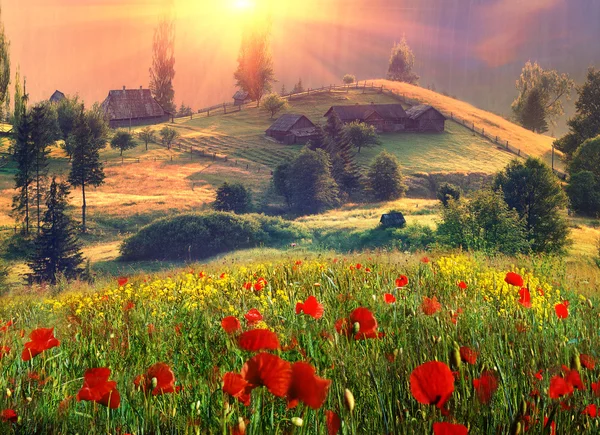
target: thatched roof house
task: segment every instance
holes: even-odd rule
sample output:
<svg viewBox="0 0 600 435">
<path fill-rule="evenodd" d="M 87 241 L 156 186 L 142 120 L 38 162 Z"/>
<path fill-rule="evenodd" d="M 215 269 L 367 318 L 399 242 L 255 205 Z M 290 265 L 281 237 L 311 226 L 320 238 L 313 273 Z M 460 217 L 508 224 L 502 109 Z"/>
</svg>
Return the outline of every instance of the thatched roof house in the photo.
<svg viewBox="0 0 600 435">
<path fill-rule="evenodd" d="M 66 98 L 64 93 L 60 92 L 59 90 L 55 90 L 55 91 L 49 99 L 49 102 L 52 103 L 57 103 Z"/>
<path fill-rule="evenodd" d="M 406 129 L 409 130 L 424 132 L 443 132 L 445 128 L 445 123 L 446 117 L 436 109 L 429 105 L 418 105 L 412 107 L 406 111 L 408 118 L 406 125 Z"/>
<path fill-rule="evenodd" d="M 380 132 L 399 131 L 403 130 L 407 116 L 405 111 L 401 104 L 378 104 L 360 105 L 333 106 L 323 115 L 328 118 L 335 112 L 342 122 L 347 123 L 356 121 L 372 125 Z"/>
<path fill-rule="evenodd" d="M 238 90 L 233 96 L 234 102 L 234 106 L 238 106 L 251 102 L 252 100 L 249 96 L 248 92 L 242 90 Z"/>
<path fill-rule="evenodd" d="M 284 114 L 277 119 L 266 131 L 266 135 L 286 144 L 305 143 L 316 137 L 316 130 L 315 126 L 306 116 L 297 114 Z"/>
<path fill-rule="evenodd" d="M 101 106 L 109 120 L 109 124 L 111 128 L 115 128 L 154 124 L 168 121 L 170 114 L 163 109 L 156 101 L 153 97 L 149 89 L 126 89 L 124 86 L 122 90 L 111 90 Z"/>
</svg>

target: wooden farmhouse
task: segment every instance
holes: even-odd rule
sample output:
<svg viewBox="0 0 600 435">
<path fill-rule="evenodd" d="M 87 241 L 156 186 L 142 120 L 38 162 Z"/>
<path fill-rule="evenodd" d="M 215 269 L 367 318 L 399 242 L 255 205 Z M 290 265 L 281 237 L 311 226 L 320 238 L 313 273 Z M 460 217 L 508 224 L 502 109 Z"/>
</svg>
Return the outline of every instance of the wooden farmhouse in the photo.
<svg viewBox="0 0 600 435">
<path fill-rule="evenodd" d="M 248 92 L 242 90 L 238 90 L 233 96 L 234 104 L 234 106 L 240 106 L 247 103 L 251 102 L 252 100 L 249 96 Z"/>
<path fill-rule="evenodd" d="M 315 126 L 306 116 L 297 114 L 284 114 L 277 119 L 266 131 L 266 135 L 275 139 L 276 140 L 285 144 L 303 144 L 316 137 L 316 130 Z"/>
<path fill-rule="evenodd" d="M 410 131 L 427 132 L 444 132 L 446 117 L 433 107 L 428 105 L 418 105 L 412 107 L 406 111 L 408 118 L 406 122 L 406 130 Z"/>
<path fill-rule="evenodd" d="M 124 85 L 123 90 L 111 90 L 101 106 L 109 121 L 110 128 L 119 128 L 143 125 L 155 124 L 168 121 L 170 116 L 156 101 L 153 97 L 149 89 L 126 89 Z"/>
<path fill-rule="evenodd" d="M 64 94 L 58 90 L 56 90 L 49 99 L 49 102 L 52 103 L 57 103 L 66 98 Z"/>
<path fill-rule="evenodd" d="M 337 106 L 333 106 L 328 110 L 324 116 L 328 118 L 335 112 L 342 122 L 346 124 L 356 121 L 365 123 L 374 126 L 378 132 L 390 132 L 403 131 L 405 128 L 406 113 L 401 104 L 379 104 Z"/>
</svg>

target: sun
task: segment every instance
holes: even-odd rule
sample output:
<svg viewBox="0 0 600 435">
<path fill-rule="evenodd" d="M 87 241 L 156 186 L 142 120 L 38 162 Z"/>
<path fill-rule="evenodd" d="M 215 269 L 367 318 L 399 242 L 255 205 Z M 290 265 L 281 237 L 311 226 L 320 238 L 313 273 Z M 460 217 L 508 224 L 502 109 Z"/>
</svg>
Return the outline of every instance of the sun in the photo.
<svg viewBox="0 0 600 435">
<path fill-rule="evenodd" d="M 252 0 L 233 0 L 233 1 L 232 5 L 234 9 L 241 11 L 246 11 L 254 9 L 256 3 Z"/>
</svg>

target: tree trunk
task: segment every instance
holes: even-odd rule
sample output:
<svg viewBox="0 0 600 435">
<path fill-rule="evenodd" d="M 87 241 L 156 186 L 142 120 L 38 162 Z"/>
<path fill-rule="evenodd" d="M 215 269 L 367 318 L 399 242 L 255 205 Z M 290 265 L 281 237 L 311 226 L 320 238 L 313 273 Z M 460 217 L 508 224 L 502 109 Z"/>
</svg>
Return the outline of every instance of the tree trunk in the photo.
<svg viewBox="0 0 600 435">
<path fill-rule="evenodd" d="M 120 151 L 120 156 L 122 156 L 123 150 L 123 148 L 121 148 Z"/>
<path fill-rule="evenodd" d="M 29 188 L 28 190 L 29 185 L 27 183 L 25 186 L 25 233 L 28 237 L 29 233 Z"/>
<path fill-rule="evenodd" d="M 40 182 L 39 167 L 39 163 L 36 169 L 36 194 L 37 216 L 37 232 L 39 235 L 40 229 L 40 220 L 41 222 L 40 213 Z"/>
<path fill-rule="evenodd" d="M 82 233 L 86 233 L 86 206 L 85 187 L 85 183 L 82 183 L 82 229 Z"/>
</svg>

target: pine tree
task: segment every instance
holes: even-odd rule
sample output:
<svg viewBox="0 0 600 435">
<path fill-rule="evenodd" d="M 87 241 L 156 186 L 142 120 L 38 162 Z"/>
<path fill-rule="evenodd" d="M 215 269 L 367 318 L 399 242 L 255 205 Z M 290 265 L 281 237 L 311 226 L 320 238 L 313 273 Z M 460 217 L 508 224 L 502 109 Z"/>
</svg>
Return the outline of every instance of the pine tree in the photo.
<svg viewBox="0 0 600 435">
<path fill-rule="evenodd" d="M 13 155 L 17 168 L 15 176 L 15 188 L 18 192 L 13 198 L 13 203 L 12 208 L 15 215 L 23 222 L 25 235 L 29 235 L 30 229 L 30 208 L 32 197 L 32 185 L 34 181 L 35 148 L 32 139 L 32 128 L 31 115 L 25 111 L 19 115 L 19 124 L 17 125 L 16 138 L 13 150 Z"/>
<path fill-rule="evenodd" d="M 68 184 L 57 182 L 53 176 L 46 198 L 46 205 L 47 209 L 44 215 L 41 230 L 35 240 L 35 252 L 31 260 L 30 266 L 33 271 L 31 275 L 32 279 L 37 282 L 47 282 L 55 285 L 59 273 L 68 279 L 76 278 L 82 271 L 80 267 L 83 261 L 80 244 L 77 239 L 74 226 L 70 218 L 65 212 L 69 191 Z"/>
<path fill-rule="evenodd" d="M 352 150 L 352 145 L 344 133 L 344 125 L 335 111 L 328 119 L 327 123 L 323 130 L 325 139 L 325 148 L 329 155 L 331 163 L 331 173 L 341 192 L 344 200 L 345 200 L 361 187 L 361 174 L 357 164 L 356 164 Z"/>
<path fill-rule="evenodd" d="M 336 112 L 332 110 L 332 114 L 328 117 L 327 122 L 323 130 L 327 138 L 328 142 L 334 142 L 343 136 L 344 125 Z"/>
<path fill-rule="evenodd" d="M 0 119 L 4 119 L 3 105 L 9 106 L 6 103 L 10 100 L 9 95 L 8 88 L 10 81 L 10 54 L 9 50 L 10 46 L 10 42 L 6 36 L 3 22 L 1 20 L 1 7 L 0 10 Z"/>
</svg>

